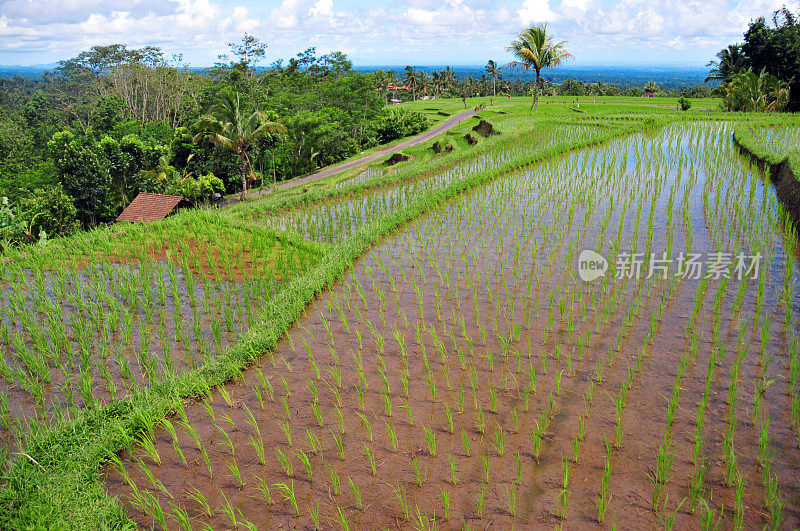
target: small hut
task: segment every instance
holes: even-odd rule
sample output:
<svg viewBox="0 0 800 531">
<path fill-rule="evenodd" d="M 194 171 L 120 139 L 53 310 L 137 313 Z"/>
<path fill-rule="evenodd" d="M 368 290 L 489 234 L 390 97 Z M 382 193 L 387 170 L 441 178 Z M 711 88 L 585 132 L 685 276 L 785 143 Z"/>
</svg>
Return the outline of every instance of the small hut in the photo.
<svg viewBox="0 0 800 531">
<path fill-rule="evenodd" d="M 118 217 L 116 221 L 137 222 L 148 222 L 163 219 L 178 208 L 190 204 L 182 196 L 159 194 L 154 193 L 140 192 L 137 196 L 123 211 Z"/>
</svg>

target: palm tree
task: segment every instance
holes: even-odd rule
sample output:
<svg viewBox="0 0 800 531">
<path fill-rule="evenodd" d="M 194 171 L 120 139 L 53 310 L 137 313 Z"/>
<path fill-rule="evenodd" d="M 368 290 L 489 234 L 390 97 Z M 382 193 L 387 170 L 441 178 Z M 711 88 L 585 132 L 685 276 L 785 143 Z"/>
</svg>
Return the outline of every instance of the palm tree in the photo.
<svg viewBox="0 0 800 531">
<path fill-rule="evenodd" d="M 281 123 L 269 121 L 264 113 L 257 110 L 248 116 L 240 100 L 239 94 L 223 93 L 219 98 L 212 109 L 212 115 L 202 115 L 197 122 L 197 128 L 201 131 L 192 139 L 196 143 L 205 138 L 215 145 L 230 150 L 235 150 L 238 156 L 242 182 L 242 191 L 241 198 L 245 199 L 247 192 L 247 168 L 253 174 L 253 167 L 247 152 L 255 141 L 268 135 L 287 133 L 286 127 Z"/>
<path fill-rule="evenodd" d="M 414 67 L 410 66 L 405 66 L 405 73 L 402 80 L 404 84 L 412 89 L 412 98 L 415 102 L 416 98 L 416 88 L 419 78 L 419 74 Z"/>
<path fill-rule="evenodd" d="M 430 78 L 427 73 L 423 71 L 418 71 L 418 84 L 420 89 L 423 93 L 426 98 L 427 96 L 427 90 L 430 82 Z"/>
<path fill-rule="evenodd" d="M 493 60 L 489 60 L 485 68 L 488 76 L 492 78 L 493 86 L 493 96 L 496 96 L 496 83 L 498 79 L 503 80 L 502 70 Z"/>
<path fill-rule="evenodd" d="M 388 98 L 390 83 L 390 75 L 384 71 L 380 70 L 373 73 L 374 80 L 377 90 L 383 92 L 385 104 L 388 104 Z"/>
<path fill-rule="evenodd" d="M 651 80 L 645 86 L 643 91 L 648 92 L 652 94 L 659 92 L 660 88 L 655 82 Z"/>
<path fill-rule="evenodd" d="M 390 69 L 387 74 L 387 81 L 392 88 L 393 94 L 393 99 L 396 99 L 397 85 L 399 81 L 398 80 L 394 71 Z"/>
<path fill-rule="evenodd" d="M 452 92 L 456 86 L 459 76 L 455 74 L 455 72 L 450 66 L 446 66 L 446 68 L 441 72 L 442 80 L 442 85 L 445 90 Z"/>
<path fill-rule="evenodd" d="M 742 50 L 742 45 L 738 44 L 733 44 L 722 50 L 716 55 L 718 59 L 710 61 L 706 66 L 714 66 L 703 82 L 714 80 L 725 81 L 730 81 L 733 76 L 744 69 L 746 58 Z"/>
<path fill-rule="evenodd" d="M 719 87 L 724 96 L 724 105 L 727 110 L 738 111 L 765 112 L 778 111 L 784 108 L 789 99 L 789 83 L 780 80 L 775 76 L 768 73 L 763 69 L 758 74 L 750 68 L 734 74 L 729 82 L 723 82 Z"/>
<path fill-rule="evenodd" d="M 541 83 L 541 70 L 545 68 L 554 68 L 558 66 L 565 60 L 574 56 L 564 48 L 567 41 L 553 42 L 553 35 L 547 34 L 547 24 L 538 24 L 529 27 L 520 32 L 507 50 L 511 51 L 518 60 L 507 64 L 510 66 L 527 70 L 534 69 L 536 75 L 533 106 L 538 113 L 538 105 L 539 87 Z"/>
<path fill-rule="evenodd" d="M 435 95 L 438 99 L 439 94 L 442 84 L 442 75 L 440 71 L 433 71 L 431 74 L 431 84 L 434 90 Z"/>
</svg>

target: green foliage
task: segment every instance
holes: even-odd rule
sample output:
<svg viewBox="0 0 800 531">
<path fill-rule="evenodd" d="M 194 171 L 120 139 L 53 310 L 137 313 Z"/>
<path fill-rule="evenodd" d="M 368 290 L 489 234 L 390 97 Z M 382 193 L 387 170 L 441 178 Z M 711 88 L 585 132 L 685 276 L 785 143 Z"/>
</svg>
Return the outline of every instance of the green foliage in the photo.
<svg viewBox="0 0 800 531">
<path fill-rule="evenodd" d="M 48 148 L 59 175 L 59 179 L 65 191 L 74 198 L 75 205 L 78 210 L 79 219 L 87 226 L 92 226 L 111 217 L 106 199 L 109 195 L 111 182 L 108 170 L 103 167 L 99 158 L 86 138 L 79 138 L 70 131 L 64 131 L 55 134 L 48 144 Z"/>
<path fill-rule="evenodd" d="M 100 98 L 95 109 L 90 118 L 90 126 L 100 133 L 107 133 L 113 130 L 117 123 L 123 118 L 125 110 L 125 104 L 118 96 L 106 96 Z"/>
<path fill-rule="evenodd" d="M 763 68 L 758 74 L 750 68 L 733 75 L 731 80 L 720 85 L 719 89 L 724 97 L 724 106 L 726 110 L 733 111 L 768 112 L 781 111 L 788 105 L 790 93 L 789 84 L 770 74 Z"/>
<path fill-rule="evenodd" d="M 683 96 L 681 96 L 678 100 L 678 105 L 680 106 L 681 110 L 685 111 L 690 109 L 691 107 L 691 101 L 687 98 Z"/>
<path fill-rule="evenodd" d="M 386 143 L 403 137 L 415 135 L 425 130 L 429 127 L 429 122 L 425 116 L 417 112 L 402 109 L 389 111 L 382 120 L 378 123 L 377 128 L 378 139 L 380 143 Z"/>
<path fill-rule="evenodd" d="M 14 243 L 19 241 L 24 235 L 24 224 L 17 208 L 13 206 L 7 197 L 0 197 L 0 251 L 5 251 Z"/>
<path fill-rule="evenodd" d="M 189 175 L 182 180 L 177 188 L 173 188 L 167 187 L 166 191 L 175 195 L 180 195 L 192 203 L 206 202 L 210 200 L 214 193 L 223 193 L 225 189 L 224 184 L 221 179 L 210 173 L 196 177 Z"/>
<path fill-rule="evenodd" d="M 198 142 L 204 139 L 218 147 L 235 152 L 238 156 L 242 189 L 242 197 L 246 196 L 248 176 L 254 174 L 252 161 L 248 153 L 255 142 L 261 138 L 268 136 L 286 133 L 286 127 L 281 123 L 270 121 L 264 112 L 257 110 L 248 113 L 246 104 L 242 100 L 239 93 L 222 92 L 212 108 L 212 114 L 202 116 L 198 121 L 196 126 L 200 132 L 195 136 L 194 141 Z"/>
<path fill-rule="evenodd" d="M 780 80 L 791 84 L 791 96 L 788 103 L 789 109 L 793 111 L 800 110 L 800 57 L 800 21 L 797 16 L 785 7 L 773 13 L 772 20 L 773 24 L 769 25 L 763 16 L 750 23 L 748 28 L 744 35 L 744 42 L 741 49 L 753 71 L 759 72 L 763 69 Z"/>
<path fill-rule="evenodd" d="M 35 190 L 32 195 L 20 201 L 21 217 L 25 223 L 29 241 L 34 241 L 39 238 L 42 232 L 46 233 L 47 237 L 70 235 L 81 228 L 77 218 L 77 210 L 72 199 L 64 190 L 60 183 Z"/>
<path fill-rule="evenodd" d="M 763 16 L 751 21 L 743 37 L 744 43 L 730 45 L 717 54 L 718 60 L 712 61 L 707 66 L 714 66 L 706 80 L 721 80 L 720 92 L 725 98 L 725 109 L 731 110 L 754 111 L 758 112 L 786 110 L 795 111 L 800 110 L 800 62 L 800 20 L 785 6 L 772 14 L 772 26 Z"/>
</svg>

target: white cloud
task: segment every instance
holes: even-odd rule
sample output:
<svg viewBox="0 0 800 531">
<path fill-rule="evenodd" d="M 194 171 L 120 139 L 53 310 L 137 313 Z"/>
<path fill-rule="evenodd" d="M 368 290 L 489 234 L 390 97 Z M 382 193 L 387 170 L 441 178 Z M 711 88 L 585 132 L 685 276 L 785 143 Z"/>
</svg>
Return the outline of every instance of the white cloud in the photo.
<svg viewBox="0 0 800 531">
<path fill-rule="evenodd" d="M 534 23 L 547 22 L 553 20 L 557 15 L 550 9 L 549 0 L 525 0 L 522 5 L 521 9 L 517 11 L 521 24 L 526 25 Z"/>
<path fill-rule="evenodd" d="M 123 42 L 132 47 L 159 45 L 168 53 L 181 52 L 195 64 L 210 64 L 218 54 L 226 51 L 226 42 L 237 41 L 243 32 L 253 33 L 269 45 L 270 58 L 291 56 L 299 50 L 315 45 L 321 54 L 333 50 L 352 50 L 354 54 L 395 62 L 413 57 L 420 64 L 432 61 L 482 62 L 486 56 L 502 61 L 507 43 L 525 25 L 546 21 L 557 38 L 570 40 L 570 48 L 580 60 L 583 50 L 629 57 L 638 53 L 644 61 L 672 51 L 675 57 L 700 56 L 704 63 L 722 46 L 740 39 L 749 21 L 758 16 L 769 16 L 785 2 L 791 11 L 800 11 L 800 0 L 374 0 L 358 3 L 335 0 L 65 0 L 0 0 L 0 63 L 45 62 L 66 58 L 97 44 Z"/>
<path fill-rule="evenodd" d="M 312 16 L 317 17 L 330 16 L 333 12 L 333 0 L 318 0 L 314 5 L 309 12 Z"/>
</svg>

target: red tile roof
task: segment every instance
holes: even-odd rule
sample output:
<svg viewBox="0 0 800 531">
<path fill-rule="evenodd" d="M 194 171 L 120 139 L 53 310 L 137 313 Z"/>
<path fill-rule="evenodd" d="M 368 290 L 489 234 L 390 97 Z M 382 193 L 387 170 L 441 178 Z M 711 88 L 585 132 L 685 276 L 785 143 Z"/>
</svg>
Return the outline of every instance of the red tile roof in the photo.
<svg viewBox="0 0 800 531">
<path fill-rule="evenodd" d="M 116 221 L 141 222 L 145 222 L 163 219 L 173 211 L 184 199 L 180 196 L 140 192 L 137 196 L 119 216 Z"/>
</svg>

